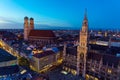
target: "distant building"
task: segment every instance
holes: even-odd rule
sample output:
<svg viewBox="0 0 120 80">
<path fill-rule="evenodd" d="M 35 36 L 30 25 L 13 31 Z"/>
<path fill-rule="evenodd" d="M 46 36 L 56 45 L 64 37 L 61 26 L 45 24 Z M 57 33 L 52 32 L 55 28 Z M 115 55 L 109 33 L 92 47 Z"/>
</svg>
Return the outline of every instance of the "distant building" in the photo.
<svg viewBox="0 0 120 80">
<path fill-rule="evenodd" d="M 0 76 L 2 77 L 6 77 L 10 75 L 14 75 L 19 72 L 19 68 L 17 64 L 17 58 L 12 55 L 4 50 L 0 48 Z"/>
<path fill-rule="evenodd" d="M 55 38 L 56 38 L 54 33 L 52 32 L 54 31 L 48 30 L 34 30 L 34 19 L 32 18 L 30 18 L 30 23 L 29 25 L 28 17 L 25 17 L 24 20 L 24 40 L 30 41 L 30 42 L 41 45 L 42 47 L 42 45 L 51 44 L 55 42 Z"/>
<path fill-rule="evenodd" d="M 113 53 L 115 54 L 120 51 L 120 50 L 113 47 L 109 47 L 107 44 L 106 46 L 94 44 L 88 44 L 88 21 L 86 15 L 86 13 L 83 21 L 82 30 L 80 31 L 80 35 L 79 42 L 78 46 L 69 46 L 69 47 L 67 46 L 65 50 L 64 48 L 64 58 L 65 58 L 63 62 L 63 69 L 74 74 L 75 75 L 80 75 L 84 77 L 85 79 L 86 80 L 120 80 L 120 57 L 116 56 L 117 55 L 112 55 Z"/>
<path fill-rule="evenodd" d="M 120 47 L 120 38 L 116 37 L 101 37 L 98 39 L 91 39 L 89 42 L 89 44 L 95 44 L 100 45 L 107 46 Z"/>
</svg>

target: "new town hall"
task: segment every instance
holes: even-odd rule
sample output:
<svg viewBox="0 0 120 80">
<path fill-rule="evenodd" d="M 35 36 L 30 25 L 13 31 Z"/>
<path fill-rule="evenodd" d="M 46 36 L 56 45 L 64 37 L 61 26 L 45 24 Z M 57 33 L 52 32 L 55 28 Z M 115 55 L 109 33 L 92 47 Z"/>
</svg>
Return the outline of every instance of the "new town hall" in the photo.
<svg viewBox="0 0 120 80">
<path fill-rule="evenodd" d="M 117 54 L 112 50 L 118 48 L 116 47 L 103 46 L 94 44 L 89 44 L 89 40 L 88 27 L 88 21 L 87 16 L 85 11 L 85 14 L 84 19 L 82 24 L 82 28 L 79 35 L 80 36 L 79 39 L 79 44 L 76 46 L 72 46 L 64 48 L 64 56 L 65 58 L 63 62 L 63 69 L 76 75 L 80 75 L 86 78 L 86 80 L 120 80 L 120 57 L 115 56 L 117 55 L 112 55 L 108 53 L 112 53 Z"/>
</svg>

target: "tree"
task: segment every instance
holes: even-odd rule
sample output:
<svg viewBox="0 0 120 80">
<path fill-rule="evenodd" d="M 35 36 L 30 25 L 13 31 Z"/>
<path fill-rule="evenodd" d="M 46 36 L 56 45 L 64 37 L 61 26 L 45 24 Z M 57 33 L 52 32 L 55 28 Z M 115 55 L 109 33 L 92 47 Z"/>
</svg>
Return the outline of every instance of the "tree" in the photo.
<svg viewBox="0 0 120 80">
<path fill-rule="evenodd" d="M 30 67 L 30 62 L 24 57 L 20 57 L 18 60 L 18 64 L 21 66 L 28 68 Z"/>
</svg>

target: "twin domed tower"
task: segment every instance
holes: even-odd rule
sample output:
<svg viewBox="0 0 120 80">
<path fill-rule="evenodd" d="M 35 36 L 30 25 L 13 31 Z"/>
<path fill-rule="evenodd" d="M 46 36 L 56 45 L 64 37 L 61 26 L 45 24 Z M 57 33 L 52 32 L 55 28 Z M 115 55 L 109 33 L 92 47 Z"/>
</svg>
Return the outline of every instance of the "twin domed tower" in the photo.
<svg viewBox="0 0 120 80">
<path fill-rule="evenodd" d="M 34 19 L 32 18 L 29 19 L 28 17 L 24 17 L 24 40 L 28 40 L 28 37 L 31 30 L 34 30 Z"/>
</svg>

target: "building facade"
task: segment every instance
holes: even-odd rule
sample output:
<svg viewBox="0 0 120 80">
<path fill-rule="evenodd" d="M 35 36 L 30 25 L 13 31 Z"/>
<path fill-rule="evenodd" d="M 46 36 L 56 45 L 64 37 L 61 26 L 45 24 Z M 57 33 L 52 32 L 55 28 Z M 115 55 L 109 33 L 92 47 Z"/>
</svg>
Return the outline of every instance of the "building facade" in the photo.
<svg viewBox="0 0 120 80">
<path fill-rule="evenodd" d="M 55 43 L 55 38 L 56 38 L 54 33 L 52 32 L 54 31 L 48 30 L 34 30 L 34 19 L 32 18 L 31 17 L 29 21 L 28 17 L 25 17 L 24 20 L 24 40 L 29 41 L 31 43 L 43 46 L 47 44 L 51 44 Z"/>
<path fill-rule="evenodd" d="M 58 65 L 61 64 L 60 57 L 60 53 L 56 53 L 51 50 L 47 50 L 49 51 L 42 51 L 44 52 L 34 54 L 32 58 L 31 64 L 32 68 L 38 72 L 45 72 L 50 69 L 50 68 Z"/>
<path fill-rule="evenodd" d="M 92 45 L 88 44 L 88 22 L 87 17 L 85 12 L 85 16 L 83 21 L 82 28 L 80 32 L 79 44 L 76 46 L 65 47 L 67 48 L 65 50 L 64 48 L 65 55 L 63 63 L 63 69 L 76 75 L 84 76 L 85 80 L 120 80 L 120 57 L 115 56 L 117 55 L 112 55 L 109 53 L 117 53 L 115 47 L 115 50 L 111 50 L 113 49 L 108 47 L 110 46 L 97 45 L 97 44 Z"/>
<path fill-rule="evenodd" d="M 72 73 L 73 75 L 77 75 L 77 53 L 76 55 L 77 51 L 77 47 L 76 46 L 74 47 L 67 47 L 67 44 L 65 48 L 64 46 L 64 52 L 63 50 L 64 54 L 63 65 L 63 69 L 68 72 Z"/>
</svg>

